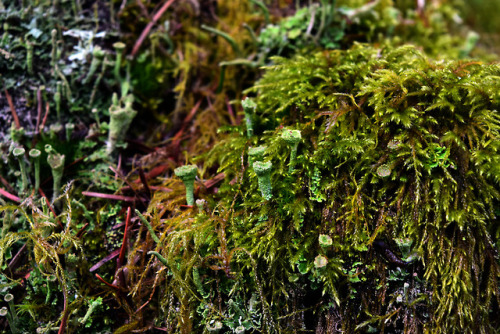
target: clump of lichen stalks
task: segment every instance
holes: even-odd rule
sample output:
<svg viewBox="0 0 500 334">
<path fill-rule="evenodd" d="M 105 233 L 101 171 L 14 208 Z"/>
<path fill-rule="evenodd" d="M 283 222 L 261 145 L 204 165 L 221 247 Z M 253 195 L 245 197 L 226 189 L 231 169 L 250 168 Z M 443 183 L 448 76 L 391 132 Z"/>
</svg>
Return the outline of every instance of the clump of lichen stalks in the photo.
<svg viewBox="0 0 500 334">
<path fill-rule="evenodd" d="M 461 61 L 433 61 L 412 47 L 377 48 L 359 45 L 348 51 L 330 51 L 292 59 L 274 58 L 275 65 L 267 67 L 262 79 L 246 93 L 256 93 L 255 118 L 260 120 L 252 138 L 243 141 L 244 128 L 227 136 L 213 149 L 207 164 L 220 164 L 220 170 L 235 177 L 226 179 L 219 189 L 215 212 L 225 213 L 228 223 L 224 232 L 232 237 L 230 246 L 251 255 L 228 258 L 239 283 L 247 276 L 245 287 L 234 284 L 233 295 L 243 299 L 241 308 L 258 295 L 263 330 L 307 329 L 325 333 L 338 331 L 459 333 L 466 332 L 487 333 L 499 328 L 498 254 L 500 179 L 500 92 L 500 65 Z M 250 166 L 240 162 L 248 157 L 248 147 L 266 146 L 265 163 L 273 165 L 270 175 L 272 191 L 267 199 L 261 196 L 257 176 Z M 290 147 L 281 139 L 284 127 L 300 131 L 301 137 L 292 174 L 289 170 Z M 319 266 L 314 262 L 318 256 L 323 260 Z M 222 276 L 228 283 L 235 278 Z"/>
</svg>

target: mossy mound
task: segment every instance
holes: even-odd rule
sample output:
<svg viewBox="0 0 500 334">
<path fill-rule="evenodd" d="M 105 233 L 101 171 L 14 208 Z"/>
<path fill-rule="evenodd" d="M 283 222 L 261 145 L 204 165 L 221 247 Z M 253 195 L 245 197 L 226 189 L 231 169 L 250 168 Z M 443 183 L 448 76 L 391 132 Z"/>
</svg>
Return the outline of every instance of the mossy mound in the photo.
<svg viewBox="0 0 500 334">
<path fill-rule="evenodd" d="M 243 249 L 255 258 L 264 287 L 245 286 L 244 290 L 265 291 L 263 305 L 268 304 L 269 327 L 292 328 L 299 323 L 310 330 L 331 323 L 345 331 L 364 330 L 453 332 L 489 332 L 500 325 L 492 315 L 499 311 L 498 221 L 500 168 L 499 65 L 464 61 L 434 62 L 412 47 L 381 49 L 359 45 L 350 50 L 325 52 L 289 60 L 275 57 L 276 65 L 268 67 L 262 79 L 247 92 L 256 92 L 258 125 L 254 127 L 255 135 L 248 140 L 234 131 L 214 148 L 210 162 L 217 162 L 227 177 L 219 192 L 215 212 L 226 211 L 228 222 L 226 230 L 235 249 Z M 272 162 L 272 198 L 267 201 L 262 198 L 255 173 L 244 163 L 248 146 L 267 145 L 265 161 Z M 302 135 L 294 170 L 289 171 L 290 148 L 281 136 L 284 129 L 300 130 Z M 319 235 L 332 237 L 332 246 L 320 247 Z M 244 272 L 245 260 L 233 258 L 234 265 Z M 302 320 L 295 319 L 295 313 L 301 314 Z"/>
</svg>

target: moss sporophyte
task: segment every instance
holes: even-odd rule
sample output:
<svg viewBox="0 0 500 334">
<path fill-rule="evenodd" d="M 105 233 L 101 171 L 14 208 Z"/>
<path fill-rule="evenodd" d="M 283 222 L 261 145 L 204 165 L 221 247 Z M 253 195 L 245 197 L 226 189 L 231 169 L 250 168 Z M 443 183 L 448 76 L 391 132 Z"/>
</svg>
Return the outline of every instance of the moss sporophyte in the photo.
<svg viewBox="0 0 500 334">
<path fill-rule="evenodd" d="M 272 187 L 271 180 L 272 162 L 260 162 L 258 161 L 253 163 L 253 168 L 257 176 L 258 180 L 259 188 L 261 192 L 262 196 L 265 200 L 270 200 L 272 197 Z"/>
<path fill-rule="evenodd" d="M 196 165 L 186 165 L 176 168 L 174 171 L 175 175 L 180 178 L 183 182 L 185 186 L 186 190 L 186 197 L 187 205 L 191 206 L 194 205 L 194 181 L 196 177 L 198 169 Z"/>
</svg>

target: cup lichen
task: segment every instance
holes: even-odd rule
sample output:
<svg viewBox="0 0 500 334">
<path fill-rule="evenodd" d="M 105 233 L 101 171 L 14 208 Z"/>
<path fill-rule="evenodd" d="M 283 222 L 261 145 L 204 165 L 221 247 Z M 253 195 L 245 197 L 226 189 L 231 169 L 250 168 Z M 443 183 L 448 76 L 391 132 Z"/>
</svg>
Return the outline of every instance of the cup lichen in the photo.
<svg viewBox="0 0 500 334">
<path fill-rule="evenodd" d="M 33 159 L 34 163 L 35 184 L 35 191 L 39 191 L 38 190 L 40 186 L 40 163 L 39 158 L 41 154 L 41 151 L 37 149 L 31 149 L 29 152 L 29 156 Z"/>
<path fill-rule="evenodd" d="M 117 94 L 113 94 L 112 103 L 111 107 L 109 109 L 110 119 L 107 148 L 106 149 L 107 154 L 110 155 L 114 152 L 116 148 L 116 144 L 124 139 L 126 133 L 132 121 L 137 113 L 132 107 L 133 102 L 134 98 L 132 94 L 125 97 L 124 105 L 125 106 L 121 107 L 118 101 Z"/>
<path fill-rule="evenodd" d="M 261 161 L 264 157 L 267 147 L 265 146 L 256 146 L 258 147 L 253 147 L 249 148 L 248 153 L 248 162 L 249 166 L 252 166 L 254 162 L 259 161 Z"/>
<path fill-rule="evenodd" d="M 26 168 L 24 161 L 24 159 L 25 149 L 21 147 L 16 147 L 12 152 L 12 153 L 19 163 L 20 170 L 22 181 L 22 190 L 23 192 L 27 189 L 28 183 Z"/>
<path fill-rule="evenodd" d="M 194 205 L 194 181 L 196 177 L 198 169 L 196 165 L 186 165 L 176 168 L 174 171 L 175 175 L 180 178 L 183 182 L 185 186 L 186 190 L 186 199 L 187 205 L 191 206 Z"/>
<path fill-rule="evenodd" d="M 52 174 L 53 178 L 53 194 L 52 201 L 55 201 L 59 195 L 65 160 L 65 155 L 59 153 L 54 150 L 50 144 L 45 145 L 45 150 L 48 155 L 47 157 L 47 161 L 51 169 Z"/>
<path fill-rule="evenodd" d="M 245 116 L 247 131 L 247 136 L 248 138 L 252 137 L 254 132 L 253 123 L 253 119 L 256 108 L 256 104 L 252 99 L 248 97 L 241 101 L 243 109 Z"/>
<path fill-rule="evenodd" d="M 281 137 L 291 148 L 290 158 L 289 165 L 289 172 L 293 172 L 296 162 L 297 153 L 298 145 L 302 139 L 300 130 L 284 130 Z"/>
<path fill-rule="evenodd" d="M 259 188 L 264 199 L 269 200 L 272 198 L 272 187 L 271 180 L 272 162 L 260 162 L 258 161 L 253 163 L 253 168 L 258 178 Z"/>
</svg>

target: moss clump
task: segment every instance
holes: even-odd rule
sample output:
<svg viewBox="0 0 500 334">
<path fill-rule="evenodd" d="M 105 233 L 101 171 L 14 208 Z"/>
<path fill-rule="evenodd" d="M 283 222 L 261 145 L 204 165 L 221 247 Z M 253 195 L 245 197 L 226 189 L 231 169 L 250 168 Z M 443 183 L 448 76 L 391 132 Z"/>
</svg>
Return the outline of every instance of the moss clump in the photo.
<svg viewBox="0 0 500 334">
<path fill-rule="evenodd" d="M 497 258 L 498 218 L 493 213 L 499 208 L 500 188 L 500 96 L 500 65 L 463 61 L 433 61 L 413 47 L 379 48 L 358 45 L 351 50 L 324 52 L 292 59 L 274 58 L 276 64 L 268 67 L 262 79 L 246 93 L 256 93 L 257 117 L 263 120 L 258 143 L 266 146 L 267 167 L 272 164 L 273 196 L 264 208 L 258 200 L 258 191 L 251 173 L 237 189 L 228 180 L 221 187 L 219 207 L 232 207 L 235 223 L 230 229 L 236 247 L 244 247 L 267 267 L 265 287 L 275 306 L 270 311 L 274 320 L 286 316 L 285 308 L 293 312 L 293 302 L 306 308 L 308 298 L 319 298 L 326 304 L 333 301 L 337 324 L 346 332 L 377 327 L 386 331 L 413 330 L 439 332 L 487 332 L 499 327 L 498 319 L 490 315 L 497 313 L 499 263 Z M 301 163 L 293 178 L 287 177 L 289 146 L 282 141 L 280 127 L 293 127 L 301 133 L 303 148 L 297 158 Z M 220 156 L 221 161 L 237 161 L 246 148 L 239 135 L 233 134 L 218 145 L 234 147 Z M 323 186 L 314 190 L 325 201 L 316 201 L 308 197 L 313 177 Z M 242 173 L 240 165 L 226 163 L 220 170 L 231 175 Z M 284 290 L 302 294 L 303 298 L 284 300 L 278 297 Z M 326 233 L 332 237 L 332 246 L 318 245 L 318 238 Z M 315 324 L 331 316 L 332 309 L 319 311 Z M 412 250 L 399 248 L 398 239 L 411 240 Z M 261 163 L 254 162 L 254 171 L 261 174 Z M 325 297 L 315 295 L 318 282 Z M 404 262 L 401 258 L 412 258 L 412 263 Z"/>
</svg>

